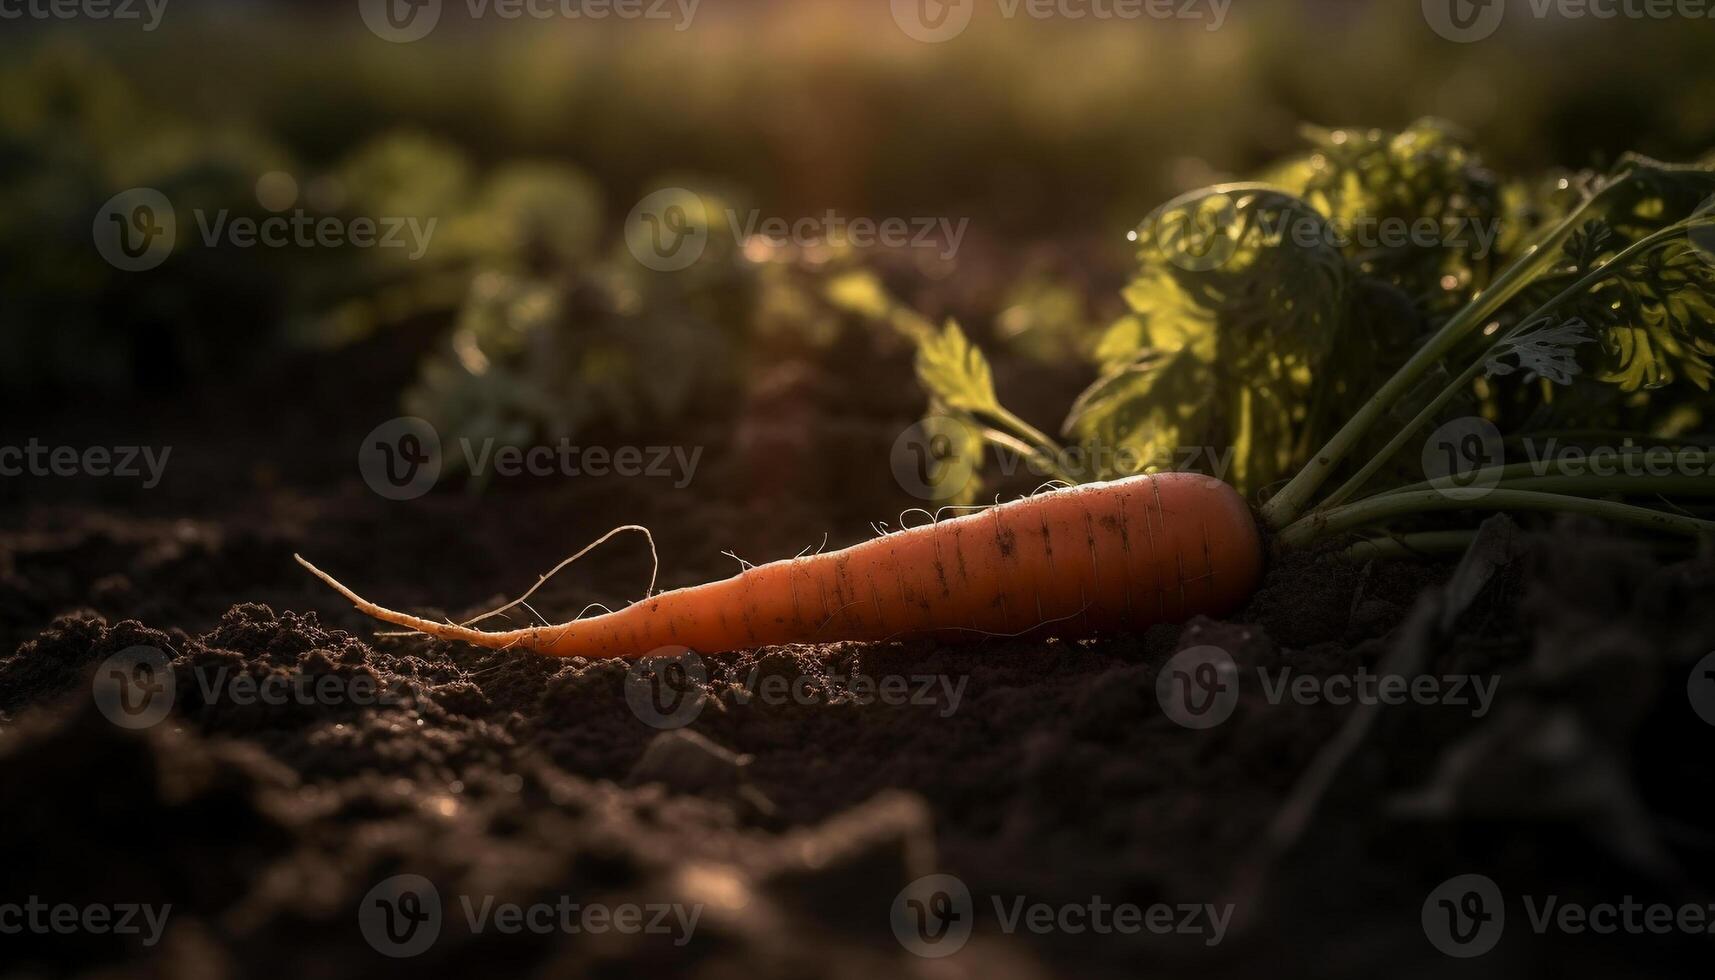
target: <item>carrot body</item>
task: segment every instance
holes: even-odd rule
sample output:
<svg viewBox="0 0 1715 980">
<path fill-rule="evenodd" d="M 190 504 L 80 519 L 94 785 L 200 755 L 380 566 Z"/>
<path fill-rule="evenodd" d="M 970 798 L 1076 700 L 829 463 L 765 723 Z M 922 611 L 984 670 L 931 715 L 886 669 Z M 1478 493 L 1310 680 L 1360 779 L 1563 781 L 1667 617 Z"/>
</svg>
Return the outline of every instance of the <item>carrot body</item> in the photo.
<svg viewBox="0 0 1715 980">
<path fill-rule="evenodd" d="M 1037 633 L 1073 638 L 1233 611 L 1247 599 L 1259 583 L 1263 559 L 1260 536 L 1248 505 L 1231 487 L 1205 475 L 1174 473 L 1076 487 L 1026 498 L 977 513 L 887 535 L 847 549 L 756 566 L 725 580 L 655 595 L 630 607 L 564 624 L 492 633 L 412 617 L 373 605 L 305 563 L 370 616 L 436 636 L 496 649 L 519 647 L 554 656 L 641 657 L 673 645 L 708 653 L 795 642 L 870 641 L 912 636 L 959 637 Z"/>
</svg>

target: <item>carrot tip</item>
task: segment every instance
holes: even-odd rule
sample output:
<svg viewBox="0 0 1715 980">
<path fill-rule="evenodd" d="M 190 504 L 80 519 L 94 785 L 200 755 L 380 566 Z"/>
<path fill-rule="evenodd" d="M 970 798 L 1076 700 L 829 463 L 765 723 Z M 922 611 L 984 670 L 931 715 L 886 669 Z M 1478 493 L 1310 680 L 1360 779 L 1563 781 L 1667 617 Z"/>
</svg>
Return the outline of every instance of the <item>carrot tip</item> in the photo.
<svg viewBox="0 0 1715 980">
<path fill-rule="evenodd" d="M 320 569 L 299 554 L 294 553 L 293 557 L 299 564 L 326 584 L 331 587 L 360 608 L 372 605 L 333 577 Z"/>
</svg>

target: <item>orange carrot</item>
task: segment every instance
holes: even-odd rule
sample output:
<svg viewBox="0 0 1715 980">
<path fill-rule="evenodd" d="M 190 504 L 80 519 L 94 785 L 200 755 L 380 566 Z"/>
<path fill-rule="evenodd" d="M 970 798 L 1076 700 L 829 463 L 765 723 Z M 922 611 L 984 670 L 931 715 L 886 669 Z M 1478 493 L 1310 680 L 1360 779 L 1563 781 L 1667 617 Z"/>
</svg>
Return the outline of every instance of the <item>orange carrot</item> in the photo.
<svg viewBox="0 0 1715 980">
<path fill-rule="evenodd" d="M 438 637 L 495 649 L 522 648 L 548 655 L 637 658 L 672 645 L 713 653 L 795 642 L 1037 634 L 1073 638 L 1233 611 L 1259 583 L 1263 559 L 1260 536 L 1249 508 L 1236 491 L 1207 475 L 1173 473 L 1056 490 L 964 516 L 893 533 L 850 548 L 753 567 L 723 581 L 657 594 L 626 608 L 558 625 L 491 633 L 414 617 L 369 603 L 303 559 L 297 560 L 372 617 Z"/>
</svg>

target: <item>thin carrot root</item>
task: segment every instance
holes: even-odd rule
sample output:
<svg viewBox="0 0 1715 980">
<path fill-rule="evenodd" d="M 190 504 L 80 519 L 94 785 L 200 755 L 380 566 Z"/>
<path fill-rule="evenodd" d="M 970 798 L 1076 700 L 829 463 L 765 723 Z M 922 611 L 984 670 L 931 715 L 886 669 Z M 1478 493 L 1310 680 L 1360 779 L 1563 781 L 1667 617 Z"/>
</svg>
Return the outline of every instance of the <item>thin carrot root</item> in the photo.
<svg viewBox="0 0 1715 980">
<path fill-rule="evenodd" d="M 913 636 L 956 638 L 1050 634 L 1072 638 L 1231 611 L 1250 595 L 1262 575 L 1262 542 L 1249 507 L 1229 486 L 1206 476 L 1174 472 L 1042 493 L 972 514 L 895 532 L 850 548 L 749 567 L 723 581 L 648 596 L 630 607 L 565 623 L 489 633 L 470 626 L 524 603 L 547 578 L 590 549 L 562 563 L 516 601 L 461 625 L 433 622 L 371 603 L 299 556 L 297 561 L 371 617 L 436 637 L 496 649 L 521 648 L 556 656 L 640 658 L 667 646 L 718 652 L 793 642 L 878 641 Z"/>
</svg>

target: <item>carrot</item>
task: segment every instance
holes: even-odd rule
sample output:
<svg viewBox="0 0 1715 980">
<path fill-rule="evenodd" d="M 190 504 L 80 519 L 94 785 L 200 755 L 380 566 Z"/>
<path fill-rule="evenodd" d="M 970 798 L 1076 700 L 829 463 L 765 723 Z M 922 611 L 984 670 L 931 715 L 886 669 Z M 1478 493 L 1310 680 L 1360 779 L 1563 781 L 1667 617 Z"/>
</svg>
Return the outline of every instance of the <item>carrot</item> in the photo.
<svg viewBox="0 0 1715 980">
<path fill-rule="evenodd" d="M 1258 525 L 1240 494 L 1218 480 L 1194 473 L 1170 473 L 1074 487 L 1021 499 L 977 513 L 896 532 L 850 548 L 753 567 L 725 580 L 654 595 L 626 608 L 557 625 L 491 633 L 415 617 L 371 604 L 300 557 L 298 561 L 373 618 L 448 640 L 460 640 L 490 649 L 520 648 L 555 656 L 640 658 L 669 645 L 711 653 L 793 642 L 872 641 L 914 636 L 955 637 L 1037 634 L 1074 638 L 1231 611 L 1243 603 L 1260 580 L 1263 557 Z"/>
</svg>

